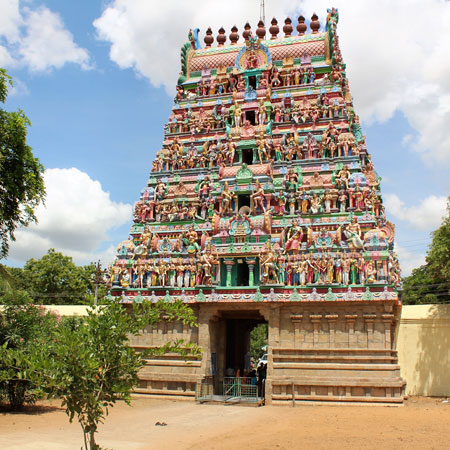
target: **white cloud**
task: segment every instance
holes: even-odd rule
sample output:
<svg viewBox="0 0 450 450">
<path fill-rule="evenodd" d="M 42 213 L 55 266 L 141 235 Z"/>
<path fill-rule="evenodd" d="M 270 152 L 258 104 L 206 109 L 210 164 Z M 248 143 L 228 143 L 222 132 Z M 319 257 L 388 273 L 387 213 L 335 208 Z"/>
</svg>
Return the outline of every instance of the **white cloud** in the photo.
<svg viewBox="0 0 450 450">
<path fill-rule="evenodd" d="M 1 45 L 0 46 L 0 66 L 3 67 L 11 67 L 16 66 L 17 62 L 10 53 L 7 49 L 7 48 Z"/>
<path fill-rule="evenodd" d="M 450 135 L 445 131 L 450 119 L 450 59 L 447 54 L 450 43 L 450 3 L 439 0 L 401 0 L 357 1 L 334 0 L 333 4 L 339 8 L 340 18 L 338 29 L 344 60 L 348 66 L 348 74 L 357 112 L 365 122 L 386 121 L 397 111 L 401 111 L 418 134 L 411 143 L 411 148 L 421 153 L 424 160 L 431 164 L 450 162 Z M 112 0 L 95 23 L 99 38 L 111 43 L 110 58 L 122 68 L 133 68 L 139 75 L 147 78 L 154 86 L 163 86 L 172 96 L 180 66 L 179 57 L 180 46 L 186 41 L 189 28 L 199 27 L 203 34 L 208 26 L 212 27 L 215 35 L 222 24 L 229 34 L 230 27 L 236 22 L 241 34 L 245 20 L 249 19 L 254 31 L 259 17 L 259 2 L 197 0 L 194 8 L 190 2 L 171 0 L 159 3 L 157 8 L 146 0 Z M 330 0 L 279 0 L 266 6 L 266 24 L 275 14 L 281 30 L 286 14 L 301 12 L 308 18 L 316 10 L 323 26 Z M 291 16 L 295 27 L 297 14 Z"/>
<path fill-rule="evenodd" d="M 206 29 L 211 25 L 215 36 L 222 25 L 226 28 L 228 37 L 232 26 L 236 23 L 240 34 L 240 42 L 243 42 L 242 33 L 245 22 L 249 20 L 254 31 L 259 18 L 259 3 L 237 0 L 220 1 L 216 0 L 189 2 L 169 0 L 159 3 L 156 9 L 154 3 L 146 0 L 115 0 L 110 3 L 101 16 L 94 22 L 99 38 L 111 43 L 110 58 L 122 68 L 132 68 L 141 76 L 148 78 L 152 84 L 158 87 L 163 85 L 170 96 L 174 93 L 180 67 L 180 48 L 186 42 L 189 29 L 200 28 L 202 33 L 202 41 Z M 298 4 L 290 0 L 278 0 L 275 5 L 268 5 L 266 15 L 269 23 L 273 15 L 278 16 L 280 29 L 287 14 L 297 8 Z"/>
<path fill-rule="evenodd" d="M 0 0 L 0 9 L 2 14 L 0 14 L 0 34 L 11 42 L 17 41 L 20 33 L 19 30 L 23 23 L 23 20 L 19 10 L 19 0 Z"/>
<path fill-rule="evenodd" d="M 402 146 L 406 146 L 410 145 L 410 144 L 413 140 L 414 136 L 411 134 L 407 134 L 403 136 L 402 141 Z"/>
<path fill-rule="evenodd" d="M 69 169 L 47 169 L 45 173 L 45 183 L 47 192 L 46 205 L 37 207 L 37 215 L 39 223 L 19 230 L 16 234 L 16 241 L 11 244 L 9 258 L 15 261 L 23 262 L 32 257 L 38 258 L 45 254 L 49 248 L 53 248 L 67 255 L 72 256 L 77 263 L 86 263 L 99 258 L 104 261 L 110 260 L 114 250 L 113 245 L 105 251 L 98 250 L 102 243 L 108 240 L 108 231 L 131 221 L 131 205 L 112 201 L 108 192 L 105 192 L 99 182 L 91 179 L 87 174 L 75 168 Z"/>
<path fill-rule="evenodd" d="M 440 226 L 442 218 L 446 214 L 447 198 L 448 197 L 431 195 L 427 197 L 420 202 L 413 206 L 406 206 L 404 202 L 395 194 L 384 194 L 383 198 L 387 211 L 398 219 L 403 220 L 409 223 L 416 229 L 424 231 L 432 231 Z"/>
<path fill-rule="evenodd" d="M 402 272 L 402 276 L 409 276 L 413 269 L 417 268 L 425 263 L 425 253 L 416 253 L 396 244 L 395 245 L 395 250 L 398 256 Z"/>
<path fill-rule="evenodd" d="M 65 28 L 60 16 L 46 8 L 43 7 L 36 10 L 31 10 L 27 9 L 25 17 L 26 35 L 21 39 L 19 52 L 24 62 L 28 65 L 31 70 L 38 71 L 42 71 L 51 68 L 60 68 L 67 63 L 73 63 L 78 64 L 84 69 L 89 69 L 89 57 L 88 52 L 84 49 L 79 47 L 74 43 L 72 34 Z"/>
<path fill-rule="evenodd" d="M 18 0 L 0 0 L 0 41 L 4 45 L 0 45 L 0 65 L 7 68 L 19 65 L 23 65 L 34 71 L 43 71 L 55 68 L 60 68 L 67 63 L 77 64 L 84 69 L 90 69 L 89 55 L 86 49 L 80 47 L 74 42 L 72 34 L 66 29 L 60 16 L 46 7 L 33 8 L 28 6 L 21 9 Z"/>
<path fill-rule="evenodd" d="M 26 84 L 21 80 L 19 78 L 15 77 L 14 79 L 14 83 L 12 87 L 8 86 L 9 87 L 8 92 L 8 96 L 12 97 L 16 96 L 20 96 L 29 94 L 29 90 Z"/>
</svg>

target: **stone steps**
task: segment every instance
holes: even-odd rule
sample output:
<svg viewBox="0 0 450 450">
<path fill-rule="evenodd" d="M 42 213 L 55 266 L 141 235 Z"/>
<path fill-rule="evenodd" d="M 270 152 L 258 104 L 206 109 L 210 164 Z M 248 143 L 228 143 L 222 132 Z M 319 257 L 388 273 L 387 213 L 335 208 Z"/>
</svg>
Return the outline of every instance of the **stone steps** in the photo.
<svg viewBox="0 0 450 450">
<path fill-rule="evenodd" d="M 195 391 L 182 391 L 178 390 L 160 389 L 156 389 L 136 388 L 133 392 L 140 394 L 150 394 L 154 396 L 158 396 L 165 397 L 169 396 L 172 398 L 176 396 L 177 397 L 191 398 L 195 397 Z"/>
<path fill-rule="evenodd" d="M 304 362 L 310 360 L 316 362 L 333 360 L 348 361 L 366 361 L 370 362 L 381 361 L 386 361 L 386 363 L 396 363 L 399 358 L 391 356 L 357 355 L 348 356 L 334 355 L 283 355 L 281 356 L 274 356 L 273 359 L 274 363 L 278 363 L 292 361 L 296 361 L 300 360 Z"/>
<path fill-rule="evenodd" d="M 296 396 L 295 403 L 297 404 L 306 405 L 308 404 L 313 405 L 332 406 L 347 405 L 351 404 L 355 406 L 403 406 L 403 397 L 366 397 L 360 396 L 348 397 L 336 396 L 332 398 L 328 396 Z M 285 405 L 288 403 L 292 402 L 292 396 L 281 396 L 273 395 L 272 405 Z"/>
<path fill-rule="evenodd" d="M 406 383 L 400 377 L 396 378 L 388 378 L 384 379 L 374 378 L 361 378 L 352 377 L 335 379 L 330 377 L 297 377 L 293 378 L 283 377 L 284 378 L 278 377 L 272 379 L 272 385 L 279 385 L 290 386 L 294 383 L 295 386 L 309 386 L 316 385 L 314 386 L 347 387 L 371 387 L 376 385 L 378 387 L 395 387 L 402 386 Z"/>
<path fill-rule="evenodd" d="M 317 370 L 343 370 L 380 371 L 391 371 L 400 370 L 400 366 L 397 364 L 365 364 L 343 363 L 321 362 L 313 362 L 309 363 L 305 362 L 273 362 L 273 370 L 282 369 L 294 369 Z"/>
</svg>

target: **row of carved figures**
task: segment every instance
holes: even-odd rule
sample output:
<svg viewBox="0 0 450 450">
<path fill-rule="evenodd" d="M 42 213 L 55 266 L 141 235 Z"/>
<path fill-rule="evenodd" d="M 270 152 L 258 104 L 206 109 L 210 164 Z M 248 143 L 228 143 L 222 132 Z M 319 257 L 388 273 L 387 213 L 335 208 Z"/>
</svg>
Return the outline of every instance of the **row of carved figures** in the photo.
<svg viewBox="0 0 450 450">
<path fill-rule="evenodd" d="M 275 215 L 292 215 L 299 214 L 303 215 L 338 212 L 343 213 L 350 211 L 370 211 L 377 217 L 384 214 L 384 208 L 378 191 L 374 188 L 361 188 L 357 186 L 346 190 L 327 190 L 321 194 L 309 192 L 300 188 L 296 191 L 286 192 L 277 192 L 271 205 L 271 212 Z M 237 197 L 232 190 L 226 187 L 217 197 L 205 197 L 199 202 L 193 203 L 185 201 L 175 201 L 163 204 L 151 201 L 140 201 L 135 204 L 134 219 L 135 223 L 158 222 L 171 222 L 210 218 L 217 213 L 223 216 L 231 216 L 235 214 Z M 263 191 L 252 197 L 252 205 L 250 209 L 253 214 L 268 212 L 268 206 Z"/>
<path fill-rule="evenodd" d="M 304 254 L 291 255 L 286 257 L 283 252 L 277 252 L 270 250 L 261 258 L 262 284 L 283 284 L 289 286 L 319 284 L 337 284 L 341 285 L 360 284 L 371 284 L 381 281 L 396 285 L 400 283 L 400 269 L 398 261 L 395 255 L 391 253 L 388 260 L 382 261 L 366 260 L 362 254 L 357 252 L 332 254 L 328 253 Z"/>
<path fill-rule="evenodd" d="M 275 65 L 272 70 L 264 72 L 258 81 L 257 89 L 263 89 L 312 84 L 323 85 L 330 83 L 330 80 L 334 82 L 341 81 L 342 77 L 342 68 L 338 67 L 332 70 L 330 74 L 325 74 L 316 79 L 316 75 L 312 67 L 303 68 L 299 67 L 278 69 Z M 208 77 L 204 79 L 200 79 L 194 89 L 186 89 L 180 85 L 177 86 L 177 93 L 175 99 L 176 103 L 185 100 L 193 100 L 199 97 L 213 96 L 236 92 L 242 92 L 249 88 L 245 79 L 241 74 L 235 75 L 231 73 L 226 76 Z"/>
<path fill-rule="evenodd" d="M 398 260 L 392 252 L 387 260 L 380 261 L 368 260 L 359 252 L 329 254 L 331 253 L 302 254 L 285 256 L 282 252 L 269 251 L 261 255 L 260 266 L 260 278 L 261 284 L 279 284 L 287 286 L 299 286 L 333 284 L 346 286 L 355 284 L 362 285 L 384 282 L 389 284 L 398 285 L 400 281 L 400 270 Z M 213 285 L 219 283 L 218 270 L 219 261 L 216 255 L 207 252 L 203 254 L 198 253 L 196 258 L 176 258 L 145 260 L 137 260 L 130 269 L 118 264 L 109 268 L 111 286 L 118 287 L 150 288 L 155 286 L 181 288 L 193 288 L 200 285 Z M 248 264 L 248 269 L 253 271 L 255 266 L 255 260 Z"/>
<path fill-rule="evenodd" d="M 298 136 L 296 132 L 288 133 L 278 140 L 267 138 L 262 133 L 256 140 L 256 149 L 237 150 L 235 142 L 231 138 L 225 141 L 218 140 L 206 141 L 203 145 L 201 151 L 192 143 L 187 149 L 177 142 L 172 143 L 169 147 L 159 151 L 152 165 L 152 172 L 206 168 L 225 167 L 244 162 L 237 160 L 238 153 L 242 153 L 241 159 L 245 159 L 249 163 L 286 162 L 313 159 L 326 159 L 343 158 L 361 155 L 362 144 L 357 144 L 352 133 L 348 131 L 337 131 L 330 136 L 328 127 L 323 133 L 322 140 L 318 142 L 312 133 L 307 135 L 302 144 L 298 144 Z M 249 153 L 250 157 L 243 156 Z"/>
<path fill-rule="evenodd" d="M 312 130 L 316 128 L 318 119 L 342 119 L 348 117 L 352 127 L 354 117 L 353 108 L 345 103 L 341 97 L 329 97 L 325 95 L 319 95 L 317 101 L 312 102 L 305 100 L 296 102 L 286 97 L 280 102 L 275 103 L 268 99 L 260 101 L 257 108 L 244 111 L 236 100 L 229 109 L 225 104 L 215 105 L 213 109 L 209 111 L 202 109 L 193 112 L 192 108 L 178 110 L 170 116 L 165 130 L 169 133 L 189 133 L 193 135 L 201 133 L 209 133 L 213 130 L 222 129 L 227 125 L 237 127 L 242 126 L 245 120 L 247 111 L 255 112 L 255 125 L 264 125 L 272 120 L 276 123 L 282 123 L 291 122 L 295 124 L 304 124 L 311 123 Z"/>
<path fill-rule="evenodd" d="M 299 183 L 299 176 L 291 168 L 283 179 L 283 190 L 272 193 L 266 193 L 263 185 L 257 179 L 253 192 L 249 195 L 250 203 L 250 212 L 254 214 L 270 212 L 276 215 L 313 214 L 354 211 L 370 211 L 377 217 L 384 215 L 384 209 L 377 185 L 360 187 L 358 183 L 353 187 L 349 187 L 350 172 L 346 166 L 335 175 L 335 188 L 323 190 L 319 193 L 309 189 Z M 178 221 L 210 218 L 215 214 L 226 216 L 233 215 L 237 212 L 236 208 L 238 196 L 226 181 L 221 191 L 213 195 L 213 183 L 207 175 L 198 185 L 197 197 L 190 201 L 186 200 L 178 201 L 176 196 L 171 202 L 167 202 L 167 187 L 162 181 L 158 181 L 151 199 L 149 194 L 135 204 L 134 219 L 136 223 Z M 185 196 L 187 191 L 181 181 L 177 191 L 181 196 Z M 321 176 L 316 172 L 316 180 Z"/>
<path fill-rule="evenodd" d="M 136 261 L 130 269 L 122 265 L 117 264 L 109 268 L 111 285 L 114 286 L 141 288 L 156 286 L 169 287 L 194 287 L 198 285 L 212 285 L 216 283 L 217 277 L 217 256 L 208 251 L 203 253 L 198 253 L 196 258 L 169 258 L 167 261 L 163 259 L 143 260 Z"/>
</svg>

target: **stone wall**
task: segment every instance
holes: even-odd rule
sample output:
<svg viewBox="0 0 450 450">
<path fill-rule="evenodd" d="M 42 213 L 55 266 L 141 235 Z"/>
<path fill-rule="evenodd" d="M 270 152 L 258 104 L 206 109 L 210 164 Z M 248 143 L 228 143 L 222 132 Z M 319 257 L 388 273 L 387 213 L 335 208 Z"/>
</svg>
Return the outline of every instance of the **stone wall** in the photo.
<svg viewBox="0 0 450 450">
<path fill-rule="evenodd" d="M 406 394 L 411 395 L 450 396 L 450 305 L 434 305 L 402 306 L 401 320 L 397 320 L 397 310 L 387 311 L 383 307 L 372 304 L 351 304 L 327 306 L 329 305 L 291 304 L 271 307 L 267 304 L 251 306 L 262 311 L 270 326 L 272 376 L 276 376 L 274 395 L 282 400 L 292 398 L 292 372 L 299 370 L 307 378 L 315 377 L 319 380 L 319 367 L 316 363 L 325 364 L 351 364 L 352 374 L 367 372 L 368 363 L 372 370 L 368 374 L 389 375 L 386 387 L 391 388 L 391 392 L 399 387 L 389 385 L 391 375 L 396 379 L 399 364 L 401 376 L 406 382 Z M 141 386 L 137 391 L 192 398 L 195 391 L 195 383 L 208 376 L 211 359 L 211 347 L 210 330 L 221 329 L 212 345 L 216 353 L 221 353 L 225 344 L 220 338 L 224 332 L 218 316 L 220 308 L 203 305 L 200 327 L 189 330 L 181 324 L 172 325 L 166 324 L 147 330 L 144 335 L 132 341 L 134 346 L 157 346 L 171 339 L 182 338 L 202 345 L 208 350 L 200 360 L 185 361 L 176 354 L 150 361 L 141 372 Z M 310 382 L 309 386 L 297 384 L 294 389 L 297 400 L 303 395 L 354 396 L 357 392 L 362 393 L 361 387 L 331 384 L 325 389 L 326 383 L 313 386 Z M 64 306 L 52 305 L 47 307 L 63 315 L 86 315 L 86 306 Z M 326 376 L 336 379 L 345 372 L 326 365 Z M 382 398 L 390 389 L 372 387 L 371 394 Z M 377 364 L 389 368 L 383 371 L 377 370 Z M 360 370 L 356 371 L 355 365 L 365 363 Z M 397 328 L 397 343 L 395 337 L 394 323 Z M 277 322 L 282 324 L 278 333 Z M 218 371 L 223 369 L 218 361 Z M 343 384 L 345 377 L 340 377 Z"/>
<path fill-rule="evenodd" d="M 397 311 L 394 305 L 383 303 L 310 304 L 300 303 L 295 305 L 272 306 L 272 316 L 269 339 L 269 367 L 266 393 L 268 403 L 285 403 L 291 401 L 293 394 L 297 401 L 314 402 L 336 401 L 340 402 L 403 403 L 404 382 L 400 377 L 400 368 L 397 362 L 397 354 L 393 347 Z"/>
<path fill-rule="evenodd" d="M 450 396 L 450 305 L 412 305 L 403 307 L 398 336 L 398 350 L 402 376 L 407 382 L 407 394 L 412 395 L 439 396 Z"/>
<path fill-rule="evenodd" d="M 227 318 L 261 317 L 269 324 L 268 373 L 266 388 L 266 403 L 285 403 L 292 400 L 293 391 L 297 401 L 314 402 L 338 401 L 343 402 L 399 403 L 403 401 L 404 382 L 401 378 L 396 352 L 393 348 L 397 310 L 393 303 L 380 302 L 329 304 L 326 303 L 282 303 L 246 304 L 234 303 L 198 304 L 198 330 L 182 330 L 179 325 L 160 324 L 132 342 L 136 348 L 144 346 L 157 346 L 177 337 L 184 338 L 199 345 L 203 351 L 202 359 L 185 361 L 174 355 L 168 355 L 148 362 L 140 373 L 141 385 L 137 391 L 153 394 L 193 397 L 194 393 L 194 383 L 206 379 L 212 380 L 218 393 L 225 368 L 225 347 L 226 337 L 225 322 Z M 216 359 L 215 368 L 212 360 L 213 353 Z"/>
</svg>

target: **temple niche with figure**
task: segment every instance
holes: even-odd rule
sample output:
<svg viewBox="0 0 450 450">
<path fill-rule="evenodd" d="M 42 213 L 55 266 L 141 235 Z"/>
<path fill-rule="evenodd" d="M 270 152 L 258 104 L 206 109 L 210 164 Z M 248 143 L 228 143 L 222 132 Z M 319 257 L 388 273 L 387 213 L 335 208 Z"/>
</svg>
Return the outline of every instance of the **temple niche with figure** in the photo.
<svg viewBox="0 0 450 450">
<path fill-rule="evenodd" d="M 353 102 L 336 32 L 339 12 L 334 8 L 328 11 L 324 32 L 315 13 L 311 18 L 309 35 L 304 16 L 299 16 L 296 34 L 290 18 L 285 19 L 281 34 L 276 18 L 268 30 L 260 20 L 254 33 L 247 22 L 241 40 L 236 26 L 227 39 L 224 28 L 219 28 L 215 48 L 212 30 L 207 29 L 202 49 L 197 30 L 189 31 L 188 40 L 181 50 L 181 70 L 172 112 L 165 127 L 164 140 L 152 164 L 149 180 L 136 204 L 129 238 L 118 245 L 116 260 L 110 270 L 111 294 L 124 303 L 180 299 L 194 307 L 200 327 L 191 329 L 180 323 L 163 322 L 132 341 L 135 347 L 158 346 L 178 337 L 198 344 L 204 351 L 200 358 L 187 361 L 173 354 L 149 361 L 140 374 L 139 392 L 167 396 L 194 396 L 196 383 L 209 383 L 218 393 L 227 368 L 245 370 L 250 330 L 259 323 L 269 323 L 266 403 L 286 403 L 295 395 L 296 401 L 396 403 L 403 402 L 404 382 L 400 377 L 395 346 L 396 323 L 401 306 L 396 292 L 400 279 L 399 263 L 393 249 L 395 227 L 386 218 L 380 190 L 380 179 L 373 165 Z"/>
</svg>

